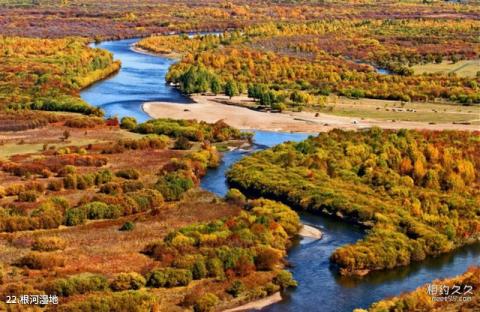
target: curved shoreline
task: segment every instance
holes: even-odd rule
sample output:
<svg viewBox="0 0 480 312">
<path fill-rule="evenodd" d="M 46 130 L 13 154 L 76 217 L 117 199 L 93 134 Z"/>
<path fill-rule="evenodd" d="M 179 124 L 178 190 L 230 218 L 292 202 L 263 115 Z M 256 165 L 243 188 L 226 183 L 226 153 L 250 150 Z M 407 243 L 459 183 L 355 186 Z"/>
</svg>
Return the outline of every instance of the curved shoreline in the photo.
<svg viewBox="0 0 480 312">
<path fill-rule="evenodd" d="M 371 119 L 360 120 L 359 118 L 338 116 L 323 113 L 301 112 L 293 112 L 275 113 L 255 110 L 244 106 L 225 104 L 229 97 L 221 95 L 216 96 L 192 95 L 193 104 L 189 104 L 166 102 L 145 102 L 142 106 L 143 111 L 153 118 L 193 119 L 213 123 L 219 120 L 223 120 L 229 125 L 240 129 L 311 133 L 328 131 L 337 128 L 348 130 L 359 130 L 367 128 L 376 127 L 387 129 L 449 130 L 477 131 L 479 126 L 449 123 L 437 124 L 431 124 L 426 122 L 400 121 L 395 122 Z M 252 101 L 246 97 L 235 97 L 238 101 L 247 103 Z"/>
<path fill-rule="evenodd" d="M 304 223 L 298 234 L 300 236 L 304 238 L 308 238 L 318 240 L 322 239 L 323 235 L 323 232 L 318 229 L 318 228 Z"/>
<path fill-rule="evenodd" d="M 282 301 L 283 299 L 279 291 L 274 294 L 264 298 L 247 303 L 237 307 L 224 310 L 221 312 L 238 312 L 245 311 L 260 310 L 268 306 L 278 302 Z"/>
</svg>

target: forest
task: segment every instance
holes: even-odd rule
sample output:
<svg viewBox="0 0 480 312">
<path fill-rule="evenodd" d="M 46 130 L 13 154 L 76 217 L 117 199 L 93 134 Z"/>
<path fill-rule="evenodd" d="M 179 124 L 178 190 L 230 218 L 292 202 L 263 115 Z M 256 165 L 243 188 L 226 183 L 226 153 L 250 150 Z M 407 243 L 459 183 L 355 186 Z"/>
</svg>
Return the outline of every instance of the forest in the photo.
<svg viewBox="0 0 480 312">
<path fill-rule="evenodd" d="M 473 294 L 478 291 L 480 284 L 480 267 L 471 267 L 463 274 L 453 278 L 432 281 L 431 283 L 418 288 L 414 291 L 395 297 L 374 303 L 368 310 L 369 312 L 412 311 L 431 311 L 435 312 L 448 310 L 455 311 L 476 311 L 480 306 L 480 302 L 478 297 Z M 438 300 L 437 302 L 432 301 L 432 295 L 442 299 L 452 295 L 458 297 L 457 301 Z M 367 310 L 357 309 L 353 312 L 365 312 Z M 464 299 L 465 298 L 470 298 L 470 300 Z M 437 290 L 436 287 L 442 290 Z"/>
<path fill-rule="evenodd" d="M 316 0 L 312 1 L 276 0 L 259 1 L 249 0 L 226 1 L 220 0 L 197 1 L 189 0 L 167 0 L 163 1 L 149 0 L 144 1 L 122 0 L 108 0 L 100 2 L 89 0 L 0 0 L 0 23 L 3 35 L 49 38 L 61 38 L 67 36 L 83 36 L 99 40 L 142 37 L 152 34 L 167 34 L 173 32 L 187 32 L 238 29 L 247 26 L 272 21 L 307 21 L 331 18 L 342 19 L 352 18 L 363 19 L 425 18 L 429 19 L 444 18 L 451 20 L 471 19 L 477 17 L 480 9 L 476 1 L 467 0 L 460 4 L 454 2 L 411 0 L 373 2 L 369 0 L 348 1 Z"/>
<path fill-rule="evenodd" d="M 363 275 L 371 271 L 401 266 L 436 255 L 448 252 L 478 239 L 480 230 L 479 190 L 479 133 L 472 133 L 456 131 L 413 131 L 405 130 L 393 131 L 374 128 L 359 132 L 336 130 L 310 138 L 300 143 L 285 143 L 245 158 L 234 165 L 228 173 L 229 184 L 249 194 L 280 200 L 294 207 L 325 214 L 364 226 L 366 230 L 366 236 L 354 244 L 340 247 L 331 255 L 331 259 L 345 275 Z"/>
<path fill-rule="evenodd" d="M 478 76 L 462 77 L 452 74 L 413 75 L 412 65 L 447 62 L 455 63 L 463 59 L 478 59 L 478 39 L 476 35 L 480 29 L 480 24 L 475 20 L 465 20 L 456 24 L 446 20 L 350 20 L 327 20 L 303 23 L 290 23 L 282 22 L 263 24 L 247 27 L 241 31 L 190 37 L 182 35 L 174 36 L 153 36 L 139 41 L 138 47 L 157 53 L 174 55 L 181 55 L 181 61 L 170 68 L 167 81 L 177 84 L 184 93 L 224 93 L 228 95 L 239 95 L 251 87 L 262 91 L 255 97 L 263 107 L 280 104 L 297 107 L 325 104 L 326 96 L 332 93 L 353 98 L 370 98 L 392 100 L 430 102 L 440 100 L 465 104 L 480 103 Z"/>
<path fill-rule="evenodd" d="M 95 82 L 104 78 L 118 71 L 121 63 L 114 61 L 111 54 L 107 51 L 87 47 L 89 40 L 80 38 L 50 39 L 40 39 L 0 36 L 0 109 L 26 109 L 52 111 L 66 111 L 101 116 L 103 112 L 91 106 L 79 98 L 79 91 Z"/>
</svg>

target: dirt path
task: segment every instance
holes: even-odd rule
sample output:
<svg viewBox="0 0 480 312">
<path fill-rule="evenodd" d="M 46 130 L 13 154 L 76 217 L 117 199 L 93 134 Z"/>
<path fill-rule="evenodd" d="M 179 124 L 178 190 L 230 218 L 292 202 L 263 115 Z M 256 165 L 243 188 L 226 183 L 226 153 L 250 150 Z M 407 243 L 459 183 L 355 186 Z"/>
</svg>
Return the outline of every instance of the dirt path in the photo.
<svg viewBox="0 0 480 312">
<path fill-rule="evenodd" d="M 185 104 L 162 102 L 155 102 L 145 103 L 143 106 L 144 111 L 154 118 L 194 119 L 201 120 L 208 122 L 214 122 L 222 119 L 231 126 L 242 129 L 252 129 L 278 131 L 299 132 L 318 132 L 330 130 L 334 128 L 351 129 L 357 129 L 368 128 L 374 126 L 387 129 L 398 129 L 405 128 L 409 129 L 452 130 L 464 130 L 471 131 L 480 130 L 479 125 L 467 125 L 447 123 L 443 124 L 431 124 L 423 122 L 416 122 L 398 121 L 394 122 L 370 119 L 366 119 L 362 120 L 358 118 L 337 116 L 321 113 L 317 114 L 309 112 L 294 112 L 276 113 L 256 111 L 248 108 L 218 103 L 218 101 L 226 100 L 226 96 L 209 96 L 195 95 L 191 97 L 196 104 Z M 235 101 L 246 101 L 248 98 L 236 98 Z"/>
</svg>

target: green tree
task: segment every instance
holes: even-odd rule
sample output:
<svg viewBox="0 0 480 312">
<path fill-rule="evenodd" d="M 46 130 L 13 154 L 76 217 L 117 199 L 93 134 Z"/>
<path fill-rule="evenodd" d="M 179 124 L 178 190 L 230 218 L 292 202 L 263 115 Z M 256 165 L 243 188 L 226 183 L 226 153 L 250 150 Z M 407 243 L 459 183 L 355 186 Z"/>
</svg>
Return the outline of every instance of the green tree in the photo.
<svg viewBox="0 0 480 312">
<path fill-rule="evenodd" d="M 228 80 L 225 86 L 225 95 L 229 96 L 230 98 L 230 100 L 233 96 L 238 95 L 238 87 L 236 83 L 232 80 Z"/>
</svg>

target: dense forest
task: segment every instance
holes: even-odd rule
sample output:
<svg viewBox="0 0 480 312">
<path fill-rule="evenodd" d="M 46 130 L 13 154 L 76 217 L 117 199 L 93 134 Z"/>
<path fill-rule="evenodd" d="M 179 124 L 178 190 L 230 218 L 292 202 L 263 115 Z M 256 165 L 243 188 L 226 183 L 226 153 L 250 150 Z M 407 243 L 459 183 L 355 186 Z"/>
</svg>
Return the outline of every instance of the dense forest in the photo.
<svg viewBox="0 0 480 312">
<path fill-rule="evenodd" d="M 112 55 L 107 51 L 87 47 L 88 40 L 77 38 L 55 39 L 41 39 L 10 37 L 0 37 L 0 109 L 27 109 L 53 111 L 66 111 L 97 115 L 103 114 L 100 110 L 91 106 L 79 98 L 79 90 L 86 87 L 95 82 L 112 74 L 120 68 L 120 63 L 113 60 Z"/>
<path fill-rule="evenodd" d="M 331 260 L 338 265 L 342 274 L 364 274 L 369 271 L 406 265 L 413 261 L 419 261 L 428 256 L 448 252 L 458 247 L 478 239 L 480 231 L 479 188 L 479 133 L 445 131 L 440 132 L 422 131 L 389 131 L 374 128 L 360 132 L 336 130 L 313 137 L 301 143 L 286 143 L 248 157 L 235 164 L 228 173 L 228 180 L 234 186 L 250 194 L 278 199 L 299 208 L 319 212 L 360 224 L 368 229 L 365 238 L 352 245 L 340 247 L 331 255 Z"/>
<path fill-rule="evenodd" d="M 186 36 L 155 36 L 143 39 L 138 43 L 139 47 L 158 53 L 183 55 L 180 62 L 172 66 L 167 77 L 168 81 L 177 84 L 186 93 L 209 92 L 236 95 L 251 89 L 259 90 L 248 94 L 264 105 L 286 104 L 291 106 L 320 105 L 325 104 L 325 97 L 331 93 L 354 98 L 370 98 L 407 101 L 434 101 L 441 99 L 465 104 L 480 103 L 478 77 L 459 77 L 454 74 L 414 75 L 411 65 L 448 62 L 455 63 L 461 59 L 478 59 L 477 36 L 480 26 L 477 21 L 469 20 L 453 23 L 448 20 L 351 20 L 327 20 L 304 23 L 271 23 L 247 27 L 242 32 L 236 31 L 218 35 Z M 390 74 L 378 72 L 377 68 L 388 70 Z"/>
<path fill-rule="evenodd" d="M 480 307 L 480 301 L 478 295 L 478 290 L 480 286 L 480 266 L 469 268 L 463 275 L 453 278 L 432 281 L 431 283 L 418 288 L 417 290 L 375 303 L 367 310 L 370 312 L 384 312 L 421 311 L 430 311 L 434 312 L 445 311 L 477 311 Z M 443 300 L 432 301 L 432 296 Z M 364 312 L 366 310 L 358 309 L 354 312 Z M 449 297 L 455 297 L 455 299 L 448 300 Z"/>
<path fill-rule="evenodd" d="M 100 2 L 88 0 L 0 0 L 0 17 L 1 33 L 9 36 L 48 37 L 82 36 L 100 39 L 114 39 L 130 37 L 140 37 L 157 33 L 165 34 L 173 32 L 209 31 L 241 28 L 250 25 L 272 21 L 307 21 L 331 18 L 346 19 L 354 18 L 364 19 L 424 18 L 429 19 L 444 18 L 456 21 L 463 19 L 475 19 L 478 15 L 480 8 L 476 1 L 463 1 L 459 3 L 452 1 L 425 1 L 421 0 L 383 1 L 358 0 L 354 1 L 344 0 L 339 1 L 323 0 L 272 0 L 262 1 L 246 0 L 234 1 L 212 0 L 203 1 L 181 0 L 167 0 L 163 1 L 151 0 L 142 1 L 124 0 L 108 0 Z"/>
</svg>

